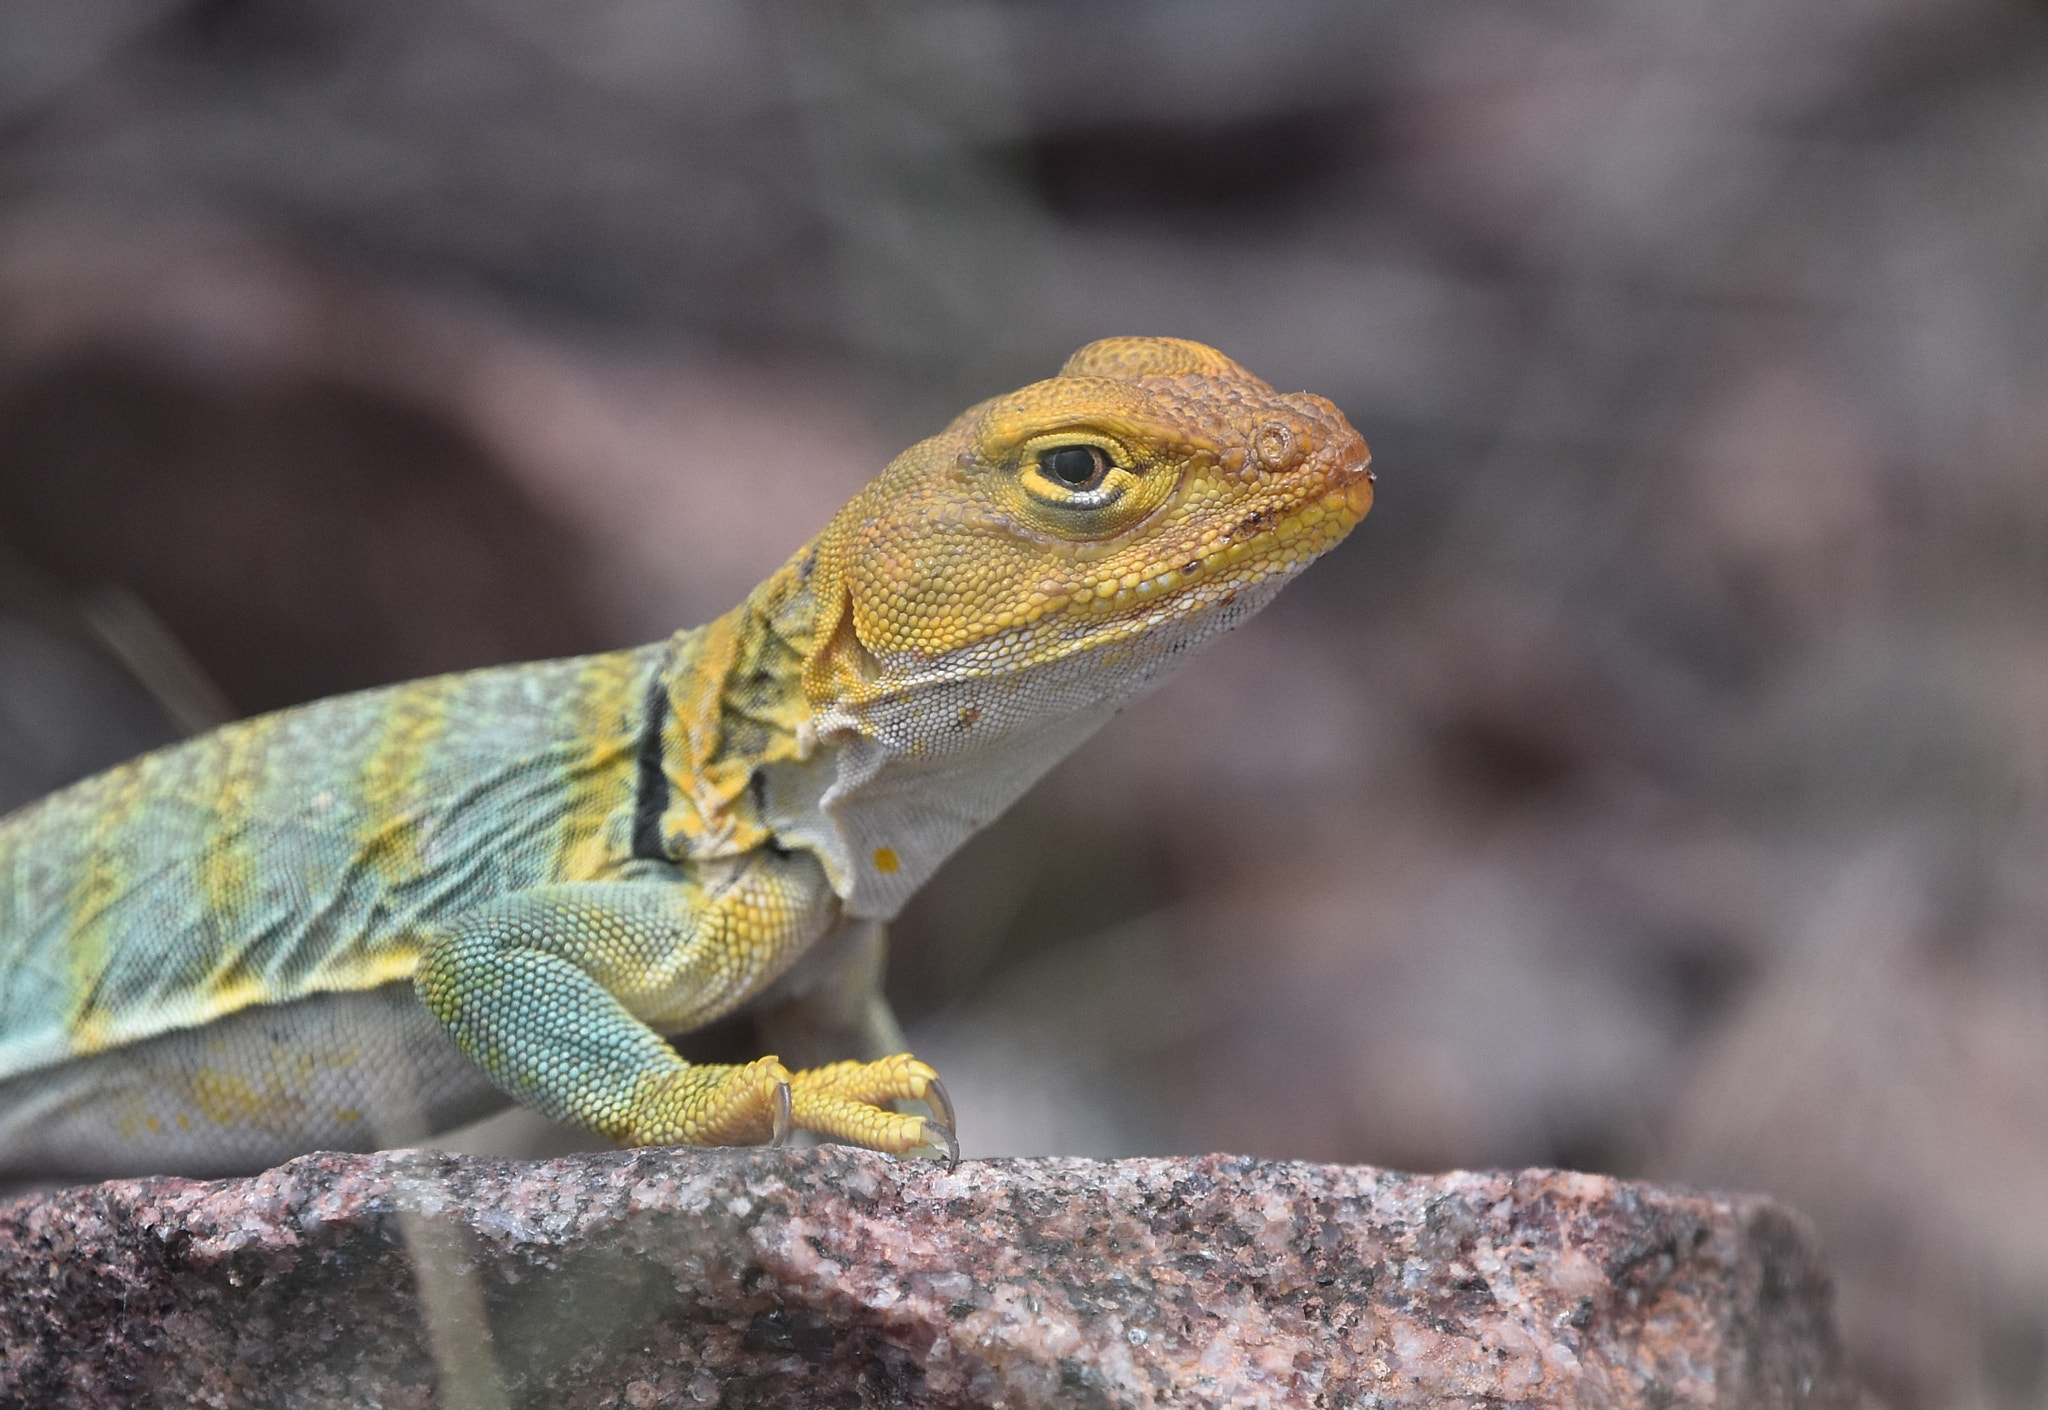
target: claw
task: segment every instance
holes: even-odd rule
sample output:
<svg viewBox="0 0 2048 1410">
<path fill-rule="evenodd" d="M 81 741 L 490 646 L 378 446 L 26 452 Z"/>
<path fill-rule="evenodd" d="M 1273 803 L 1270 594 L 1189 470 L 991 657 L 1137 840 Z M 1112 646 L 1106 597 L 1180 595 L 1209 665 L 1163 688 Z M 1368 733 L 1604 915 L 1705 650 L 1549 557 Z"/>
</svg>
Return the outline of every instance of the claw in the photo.
<svg viewBox="0 0 2048 1410">
<path fill-rule="evenodd" d="M 941 1081 L 934 1076 L 927 1084 L 924 1100 L 932 1115 L 926 1122 L 927 1129 L 938 1132 L 944 1139 L 929 1141 L 934 1145 L 942 1145 L 946 1151 L 949 1170 L 957 1167 L 959 1160 L 956 1111 Z"/>
<path fill-rule="evenodd" d="M 791 1088 L 787 1081 L 777 1083 L 773 1129 L 769 1149 L 780 1149 L 786 1146 L 791 1133 L 793 1121 L 793 1106 Z"/>
<path fill-rule="evenodd" d="M 940 1147 L 944 1150 L 949 1172 L 957 1168 L 960 1159 L 958 1139 L 950 1128 L 928 1117 L 923 1123 L 924 1131 L 923 1144 Z"/>
</svg>

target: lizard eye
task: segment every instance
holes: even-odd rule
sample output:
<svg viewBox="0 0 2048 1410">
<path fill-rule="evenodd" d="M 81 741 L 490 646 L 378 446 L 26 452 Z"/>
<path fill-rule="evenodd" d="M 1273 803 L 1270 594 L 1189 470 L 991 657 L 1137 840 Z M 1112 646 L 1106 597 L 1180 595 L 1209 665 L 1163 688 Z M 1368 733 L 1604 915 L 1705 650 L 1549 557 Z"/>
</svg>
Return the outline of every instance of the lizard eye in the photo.
<svg viewBox="0 0 2048 1410">
<path fill-rule="evenodd" d="M 1170 493 L 1178 476 L 1149 473 L 1140 458 L 1106 436 L 1097 441 L 1091 431 L 1061 429 L 1025 446 L 1015 464 L 1015 474 L 1001 477 L 1002 493 L 1017 493 L 1016 507 L 1022 517 L 1038 529 L 1069 541 L 1092 541 L 1123 531 Z"/>
<path fill-rule="evenodd" d="M 1067 445 L 1050 448 L 1040 453 L 1038 460 L 1041 471 L 1050 479 L 1072 490 L 1085 491 L 1097 488 L 1107 475 L 1110 468 L 1109 458 L 1100 448 L 1089 445 Z"/>
</svg>

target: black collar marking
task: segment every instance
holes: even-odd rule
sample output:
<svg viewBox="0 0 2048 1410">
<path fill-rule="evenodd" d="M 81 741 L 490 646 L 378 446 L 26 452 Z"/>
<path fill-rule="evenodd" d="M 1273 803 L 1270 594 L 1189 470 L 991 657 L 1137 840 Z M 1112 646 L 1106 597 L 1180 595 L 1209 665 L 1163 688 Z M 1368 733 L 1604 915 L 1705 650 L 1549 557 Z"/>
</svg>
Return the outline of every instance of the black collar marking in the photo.
<svg viewBox="0 0 2048 1410">
<path fill-rule="evenodd" d="M 671 705 L 664 676 L 658 671 L 648 685 L 642 729 L 636 751 L 638 778 L 632 834 L 632 854 L 635 859 L 671 861 L 663 845 L 662 818 L 668 807 L 671 789 L 663 767 L 663 733 Z"/>
</svg>

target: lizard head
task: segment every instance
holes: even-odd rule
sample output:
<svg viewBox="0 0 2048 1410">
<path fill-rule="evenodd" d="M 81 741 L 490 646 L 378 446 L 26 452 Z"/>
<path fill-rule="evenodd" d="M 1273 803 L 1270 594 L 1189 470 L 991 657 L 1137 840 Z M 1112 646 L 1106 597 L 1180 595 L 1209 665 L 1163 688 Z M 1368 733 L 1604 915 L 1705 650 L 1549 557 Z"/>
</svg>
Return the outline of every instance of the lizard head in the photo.
<svg viewBox="0 0 2048 1410">
<path fill-rule="evenodd" d="M 1083 346 L 1054 377 L 970 408 L 940 434 L 907 450 L 838 514 L 817 542 L 814 581 L 825 616 L 804 670 L 805 692 L 814 706 L 852 708 L 921 690 L 1067 664 L 1121 698 L 1163 673 L 1166 659 L 1257 609 L 1289 578 L 1344 537 L 1371 507 L 1368 447 L 1332 403 L 1307 393 L 1281 394 L 1213 348 L 1176 338 L 1111 338 Z"/>
</svg>

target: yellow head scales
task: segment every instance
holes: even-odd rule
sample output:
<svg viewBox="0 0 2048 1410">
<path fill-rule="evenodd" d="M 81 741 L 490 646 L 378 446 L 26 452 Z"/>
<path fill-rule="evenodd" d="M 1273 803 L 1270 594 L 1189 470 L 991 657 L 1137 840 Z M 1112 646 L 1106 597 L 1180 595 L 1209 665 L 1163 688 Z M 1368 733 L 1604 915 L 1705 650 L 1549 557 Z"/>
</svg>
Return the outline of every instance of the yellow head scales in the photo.
<svg viewBox="0 0 2048 1410">
<path fill-rule="evenodd" d="M 823 616 L 803 677 L 810 704 L 856 709 L 864 699 L 899 692 L 938 669 L 952 678 L 1008 671 L 1114 645 L 1186 635 L 1152 630 L 1169 619 L 1207 616 L 1261 585 L 1273 588 L 1339 541 L 1368 511 L 1373 497 L 1367 446 L 1332 403 L 1310 394 L 1281 394 L 1213 348 L 1176 338 L 1113 338 L 1084 346 L 1055 377 L 970 408 L 940 434 L 904 452 L 834 519 L 817 543 L 815 587 Z"/>
</svg>

